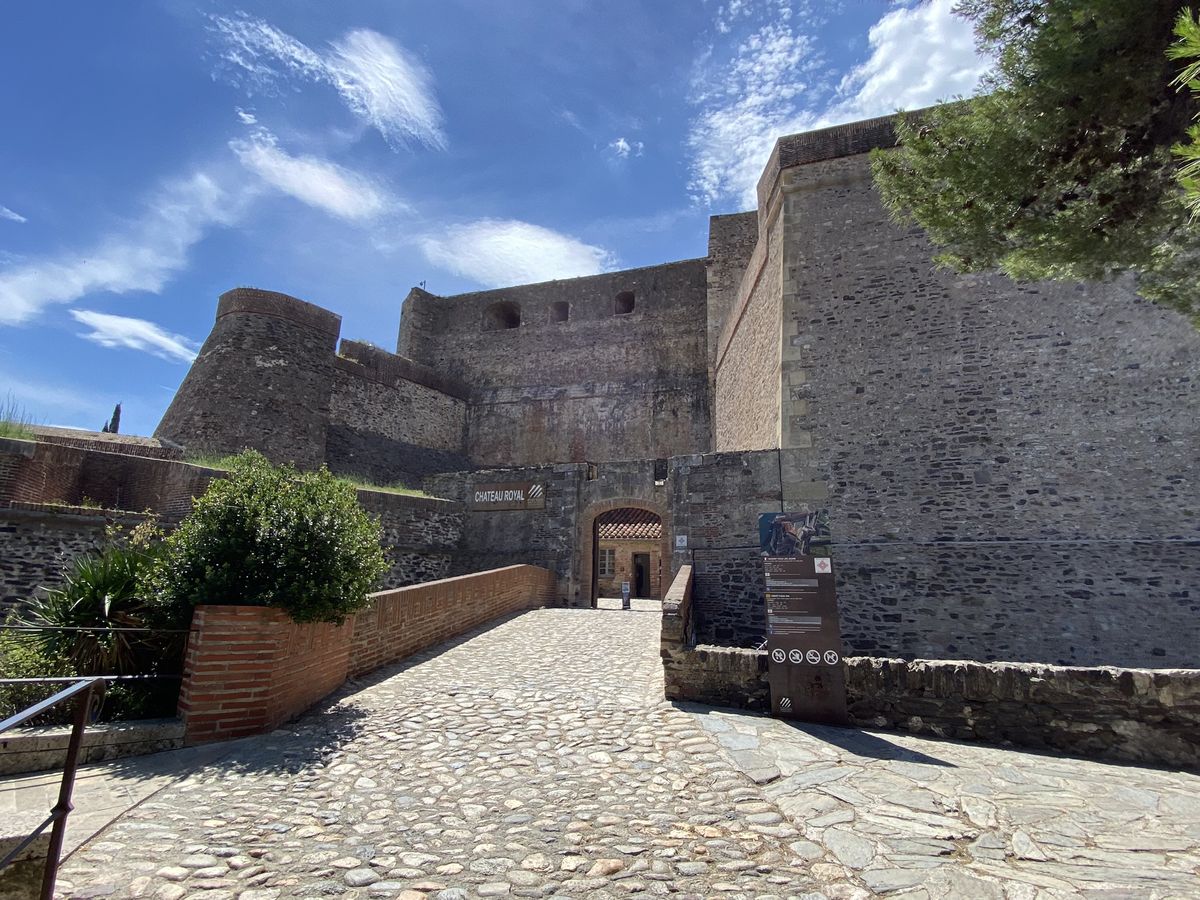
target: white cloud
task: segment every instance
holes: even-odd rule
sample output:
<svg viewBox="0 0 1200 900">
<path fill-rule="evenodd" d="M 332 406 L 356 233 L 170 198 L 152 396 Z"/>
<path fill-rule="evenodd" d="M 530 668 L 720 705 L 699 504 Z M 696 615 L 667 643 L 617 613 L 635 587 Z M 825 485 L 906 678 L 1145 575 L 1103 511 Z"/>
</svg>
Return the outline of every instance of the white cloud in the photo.
<svg viewBox="0 0 1200 900">
<path fill-rule="evenodd" d="M 196 345 L 184 336 L 167 332 L 156 324 L 146 320 L 103 313 L 91 310 L 71 309 L 71 314 L 75 319 L 92 330 L 79 336 L 108 348 L 127 348 L 148 352 L 161 358 L 190 363 L 196 357 Z"/>
<path fill-rule="evenodd" d="M 90 249 L 28 260 L 0 272 L 0 325 L 15 325 L 33 319 L 46 305 L 68 303 L 93 292 L 160 291 L 172 276 L 186 265 L 189 250 L 212 226 L 230 224 L 238 217 L 244 198 L 224 190 L 209 173 L 200 172 L 166 184 L 148 202 L 141 218 L 121 232 L 105 239 Z"/>
<path fill-rule="evenodd" d="M 398 206 L 388 193 L 364 177 L 327 160 L 311 156 L 292 156 L 279 148 L 276 138 L 264 129 L 260 129 L 248 140 L 233 140 L 229 145 L 243 166 L 277 189 L 307 204 L 343 219 L 360 221 L 372 219 Z"/>
<path fill-rule="evenodd" d="M 942 99 L 973 93 L 991 61 L 976 54 L 971 24 L 952 14 L 953 0 L 931 0 L 926 3 L 890 10 L 869 30 L 870 57 L 847 73 L 835 89 L 820 80 L 824 63 L 812 37 L 799 31 L 793 22 L 811 23 L 809 16 L 792 16 L 767 4 L 767 22 L 753 17 L 745 3 L 732 2 L 720 9 L 717 24 L 729 27 L 743 20 L 754 23 L 751 33 L 735 42 L 731 53 L 723 61 L 711 51 L 701 61 L 702 73 L 692 101 L 700 108 L 692 122 L 687 141 L 691 157 L 691 189 L 694 199 L 710 205 L 724 201 L 752 208 L 757 202 L 755 187 L 776 140 L 785 135 L 929 105 Z"/>
<path fill-rule="evenodd" d="M 612 151 L 619 159 L 626 159 L 632 156 L 638 157 L 642 155 L 644 148 L 644 143 L 640 141 L 629 142 L 625 137 L 619 137 L 608 145 L 608 149 Z"/>
<path fill-rule="evenodd" d="M 889 114 L 901 109 L 916 109 L 956 96 L 973 94 L 993 61 L 977 53 L 972 26 L 969 21 L 952 14 L 952 0 L 931 0 L 911 8 L 898 8 L 882 17 L 869 31 L 870 57 L 846 75 L 838 89 L 841 99 L 820 120 L 830 124 Z"/>
<path fill-rule="evenodd" d="M 433 92 L 431 75 L 416 57 L 385 36 L 367 29 L 350 30 L 324 50 L 315 50 L 264 21 L 242 13 L 235 16 L 212 16 L 213 28 L 223 41 L 222 60 L 256 86 L 266 86 L 279 79 L 282 70 L 306 80 L 331 85 L 354 114 L 380 132 L 394 147 L 413 141 L 437 148 L 445 147 L 441 110 Z"/>
<path fill-rule="evenodd" d="M 615 267 L 617 258 L 609 251 L 543 227 L 515 220 L 484 219 L 447 228 L 439 234 L 425 236 L 419 241 L 425 256 L 434 265 L 489 287 L 500 287 L 595 274 Z"/>
<path fill-rule="evenodd" d="M 798 100 L 821 61 L 811 38 L 780 19 L 760 26 L 735 45 L 731 59 L 702 78 L 694 99 L 701 110 L 691 123 L 687 144 L 691 154 L 691 179 L 688 186 L 696 199 L 710 205 L 720 200 L 733 200 L 748 208 L 757 204 L 753 190 L 777 137 L 800 129 L 808 117 Z"/>
<path fill-rule="evenodd" d="M 0 205 L 0 219 L 3 219 L 19 223 L 23 223 L 27 222 L 27 218 L 19 214 L 5 206 Z"/>
<path fill-rule="evenodd" d="M 236 106 L 235 111 L 238 118 L 244 125 L 253 125 L 257 123 L 257 117 L 251 112 Z"/>
</svg>

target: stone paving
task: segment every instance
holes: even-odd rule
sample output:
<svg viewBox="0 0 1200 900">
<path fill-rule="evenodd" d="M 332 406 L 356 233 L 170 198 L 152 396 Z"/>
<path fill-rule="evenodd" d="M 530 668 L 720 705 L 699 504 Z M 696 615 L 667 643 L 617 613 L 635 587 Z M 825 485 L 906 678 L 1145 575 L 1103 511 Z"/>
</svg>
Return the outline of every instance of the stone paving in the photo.
<svg viewBox="0 0 1200 900">
<path fill-rule="evenodd" d="M 807 864 L 788 847 L 800 834 L 689 715 L 663 702 L 656 613 L 595 610 L 533 611 L 375 677 L 322 714 L 307 716 L 292 733 L 275 733 L 166 788 L 122 817 L 70 859 L 61 873 L 61 892 L 68 896 L 269 900 L 282 896 L 437 898 L 568 895 L 602 898 L 641 893 L 681 897 L 802 897 L 820 889 Z M 857 896 L 847 883 L 828 897 Z"/>
<path fill-rule="evenodd" d="M 842 729 L 799 728 L 766 718 L 706 708 L 682 709 L 663 702 L 657 613 L 601 610 L 538 610 L 510 619 L 364 680 L 286 730 L 238 744 L 234 752 L 166 786 L 121 817 L 67 860 L 59 879 L 62 896 L 268 900 L 295 895 L 407 900 L 556 895 L 608 898 L 640 893 L 688 898 L 961 898 L 1024 900 L 1200 897 L 1200 777 Z"/>
<path fill-rule="evenodd" d="M 746 773 L 764 785 L 765 793 L 803 833 L 803 841 L 790 844 L 795 852 L 812 860 L 814 875 L 844 878 L 847 868 L 858 885 L 905 900 L 1063 898 L 1200 898 L 1200 776 L 909 736 L 803 724 L 695 706 L 699 720 Z"/>
</svg>

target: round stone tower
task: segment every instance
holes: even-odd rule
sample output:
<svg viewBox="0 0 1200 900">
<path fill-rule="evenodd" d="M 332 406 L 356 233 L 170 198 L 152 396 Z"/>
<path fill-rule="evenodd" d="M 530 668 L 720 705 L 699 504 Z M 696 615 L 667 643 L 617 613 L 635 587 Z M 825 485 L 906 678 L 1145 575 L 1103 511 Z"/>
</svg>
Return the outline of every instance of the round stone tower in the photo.
<svg viewBox="0 0 1200 900">
<path fill-rule="evenodd" d="M 289 462 L 309 470 L 324 462 L 336 343 L 340 330 L 340 316 L 286 294 L 240 287 L 220 296 L 214 327 L 155 431 L 155 436 L 181 444 L 191 453 L 222 455 L 254 447 L 275 462 Z"/>
</svg>

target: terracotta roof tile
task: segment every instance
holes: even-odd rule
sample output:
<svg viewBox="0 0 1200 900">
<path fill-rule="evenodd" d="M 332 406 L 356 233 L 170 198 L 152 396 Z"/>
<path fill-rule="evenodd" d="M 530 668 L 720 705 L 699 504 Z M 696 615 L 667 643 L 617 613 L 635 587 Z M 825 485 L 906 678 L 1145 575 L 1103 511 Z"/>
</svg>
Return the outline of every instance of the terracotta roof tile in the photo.
<svg viewBox="0 0 1200 900">
<path fill-rule="evenodd" d="M 601 514 L 597 519 L 598 537 L 602 540 L 660 540 L 662 536 L 662 525 L 657 515 L 646 510 L 626 508 Z"/>
</svg>

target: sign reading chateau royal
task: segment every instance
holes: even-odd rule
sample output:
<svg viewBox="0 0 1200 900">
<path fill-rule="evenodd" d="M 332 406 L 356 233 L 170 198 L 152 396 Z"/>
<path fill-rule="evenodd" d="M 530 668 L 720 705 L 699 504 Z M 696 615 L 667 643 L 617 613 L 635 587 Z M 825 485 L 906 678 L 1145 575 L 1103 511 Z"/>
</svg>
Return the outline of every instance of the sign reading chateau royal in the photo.
<svg viewBox="0 0 1200 900">
<path fill-rule="evenodd" d="M 521 510 L 545 508 L 545 485 L 541 483 L 520 482 L 514 483 L 481 484 L 475 486 L 470 496 L 469 507 L 474 510 Z"/>
</svg>

